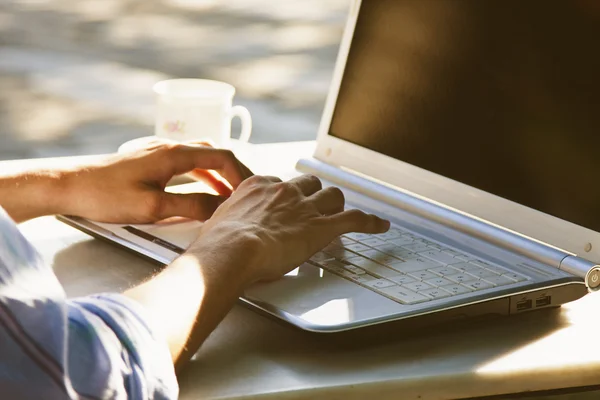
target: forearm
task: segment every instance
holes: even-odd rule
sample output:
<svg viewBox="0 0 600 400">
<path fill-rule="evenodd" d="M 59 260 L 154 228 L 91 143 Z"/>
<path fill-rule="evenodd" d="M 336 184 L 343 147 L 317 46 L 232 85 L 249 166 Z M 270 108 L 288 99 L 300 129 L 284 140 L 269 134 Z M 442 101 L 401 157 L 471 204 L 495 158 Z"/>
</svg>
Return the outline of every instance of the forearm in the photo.
<svg viewBox="0 0 600 400">
<path fill-rule="evenodd" d="M 0 204 L 16 222 L 20 222 L 40 216 L 61 213 L 67 191 L 66 186 L 65 172 L 56 170 L 48 170 L 44 171 L 26 172 L 8 176 L 0 176 Z"/>
<path fill-rule="evenodd" d="M 220 265 L 206 253 L 207 257 L 202 257 L 201 253 L 189 254 L 179 258 L 159 274 L 150 280 L 123 293 L 142 304 L 154 318 L 155 323 L 167 339 L 175 367 L 178 371 L 193 355 L 232 307 L 242 291 L 243 283 L 235 278 L 228 280 L 224 269 L 234 270 Z"/>
</svg>

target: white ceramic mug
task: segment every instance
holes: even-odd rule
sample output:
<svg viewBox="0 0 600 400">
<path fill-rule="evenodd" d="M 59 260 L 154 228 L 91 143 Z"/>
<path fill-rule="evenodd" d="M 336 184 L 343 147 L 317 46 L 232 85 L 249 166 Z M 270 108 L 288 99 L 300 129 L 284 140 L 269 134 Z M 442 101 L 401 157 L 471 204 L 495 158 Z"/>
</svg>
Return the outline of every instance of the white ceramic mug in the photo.
<svg viewBox="0 0 600 400">
<path fill-rule="evenodd" d="M 217 147 L 225 148 L 230 147 L 231 131 L 231 121 L 233 117 L 240 117 L 242 124 L 240 141 L 247 142 L 251 136 L 252 120 L 249 112 L 244 106 L 232 105 L 235 89 L 232 85 L 218 81 L 199 79 L 175 79 L 157 82 L 153 88 L 157 98 L 157 106 L 155 132 L 155 136 L 179 141 L 204 140 L 212 141 Z"/>
</svg>

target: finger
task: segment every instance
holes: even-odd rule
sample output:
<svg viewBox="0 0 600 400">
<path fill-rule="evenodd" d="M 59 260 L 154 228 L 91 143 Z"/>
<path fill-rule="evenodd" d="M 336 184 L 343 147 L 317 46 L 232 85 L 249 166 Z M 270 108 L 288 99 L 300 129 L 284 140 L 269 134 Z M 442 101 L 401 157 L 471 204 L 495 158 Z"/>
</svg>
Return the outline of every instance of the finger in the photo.
<svg viewBox="0 0 600 400">
<path fill-rule="evenodd" d="M 213 141 L 209 139 L 203 139 L 201 140 L 193 140 L 184 142 L 185 144 L 198 145 L 204 146 L 207 147 L 215 148 L 217 147 Z"/>
<path fill-rule="evenodd" d="M 322 184 L 319 178 L 313 175 L 307 174 L 308 175 L 303 175 L 293 179 L 288 182 L 295 185 L 302 191 L 302 193 L 306 196 L 312 195 L 322 189 Z"/>
<path fill-rule="evenodd" d="M 194 170 L 190 172 L 190 175 L 197 180 L 205 183 L 218 193 L 219 195 L 229 197 L 232 193 L 232 189 L 228 182 L 223 178 L 215 171 L 198 169 L 194 169 Z"/>
<path fill-rule="evenodd" d="M 244 178 L 245 179 L 250 178 L 248 177 L 254 176 L 254 173 L 240 161 L 238 159 L 239 166 L 241 171 Z"/>
<path fill-rule="evenodd" d="M 374 234 L 383 233 L 389 230 L 390 226 L 390 222 L 371 214 L 367 214 L 359 210 L 353 209 L 326 217 L 326 225 L 331 227 L 332 233 L 336 236 L 351 232 L 356 232 Z"/>
<path fill-rule="evenodd" d="M 171 158 L 173 164 L 174 174 L 182 174 L 190 171 L 196 168 L 201 169 L 218 171 L 220 175 L 228 181 L 235 190 L 244 179 L 244 173 L 237 159 L 232 152 L 228 150 L 216 149 L 198 145 L 179 145 L 172 149 L 173 153 Z"/>
<path fill-rule="evenodd" d="M 166 145 L 170 144 L 172 145 L 177 143 L 176 141 L 171 139 L 165 138 L 156 137 L 152 139 L 145 143 L 144 147 L 149 150 L 152 149 Z"/>
<path fill-rule="evenodd" d="M 209 219 L 220 204 L 224 201 L 223 197 L 203 193 L 181 194 L 165 193 L 162 196 L 157 218 L 162 219 L 176 216 L 189 218 L 201 221 Z"/>
<path fill-rule="evenodd" d="M 184 143 L 195 145 L 199 145 L 212 148 L 216 148 L 216 144 L 208 139 L 203 140 L 189 141 Z M 253 176 L 254 174 L 250 169 L 245 166 L 242 162 L 238 160 L 240 170 L 241 170 L 243 177 L 243 179 L 247 179 L 249 177 Z"/>
<path fill-rule="evenodd" d="M 339 188 L 335 187 L 329 187 L 324 189 L 317 192 L 308 198 L 313 202 L 319 212 L 323 215 L 330 215 L 339 213 L 344 210 L 345 199 L 343 193 Z"/>
</svg>

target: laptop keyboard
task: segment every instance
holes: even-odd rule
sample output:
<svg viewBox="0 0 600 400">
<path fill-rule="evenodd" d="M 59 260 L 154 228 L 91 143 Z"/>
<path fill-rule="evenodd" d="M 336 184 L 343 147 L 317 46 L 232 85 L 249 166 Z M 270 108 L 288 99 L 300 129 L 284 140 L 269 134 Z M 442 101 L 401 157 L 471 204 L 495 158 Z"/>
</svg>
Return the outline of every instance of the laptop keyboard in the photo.
<svg viewBox="0 0 600 400">
<path fill-rule="evenodd" d="M 408 231 L 394 227 L 384 234 L 373 235 L 358 233 L 351 233 L 340 237 L 312 257 L 311 261 L 328 271 L 358 284 L 401 304 L 415 304 L 517 283 L 531 278 L 487 262 L 468 254 L 445 246 Z"/>
</svg>

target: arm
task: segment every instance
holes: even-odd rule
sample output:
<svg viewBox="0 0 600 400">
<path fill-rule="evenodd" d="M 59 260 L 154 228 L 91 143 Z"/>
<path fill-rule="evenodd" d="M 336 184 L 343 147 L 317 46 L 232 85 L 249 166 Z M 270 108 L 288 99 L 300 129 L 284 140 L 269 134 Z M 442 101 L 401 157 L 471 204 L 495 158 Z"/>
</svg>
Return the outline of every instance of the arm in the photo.
<svg viewBox="0 0 600 400">
<path fill-rule="evenodd" d="M 158 142 L 153 146 L 134 153 L 109 157 L 94 164 L 68 169 L 27 172 L 10 176 L 0 176 L 0 204 L 17 223 L 44 215 L 63 214 L 79 216 L 103 222 L 128 223 L 146 223 L 176 215 L 201 220 L 207 219 L 217 207 L 241 181 L 252 174 L 231 152 L 195 144 L 179 145 L 170 143 Z M 192 171 L 198 179 L 210 185 L 220 196 L 204 194 L 176 195 L 164 192 L 167 183 L 173 176 Z M 221 175 L 208 173 L 204 170 L 215 170 Z"/>
<path fill-rule="evenodd" d="M 320 180 L 307 175 L 289 182 L 267 177 L 248 177 L 252 174 L 229 152 L 203 146 L 163 144 L 138 152 L 115 157 L 98 164 L 59 173 L 37 180 L 22 176 L 0 179 L 0 202 L 15 218 L 22 220 L 45 214 L 60 213 L 80 216 L 105 222 L 136 223 L 150 222 L 176 215 L 205 220 L 198 239 L 185 254 L 148 281 L 123 293 L 147 310 L 167 341 L 173 362 L 180 368 L 192 355 L 229 310 L 245 287 L 257 281 L 277 278 L 296 267 L 341 234 L 353 231 L 372 233 L 384 232 L 389 226 L 388 222 L 355 210 L 344 211 L 344 199 L 340 190 L 335 188 L 322 190 Z M 221 195 L 196 194 L 178 195 L 165 193 L 164 188 L 170 177 L 196 169 L 217 170 L 234 191 L 226 192 L 206 174 L 202 175 Z M 24 196 L 38 192 L 38 201 L 28 205 L 14 200 L 14 196 Z"/>
<path fill-rule="evenodd" d="M 40 216 L 61 213 L 60 201 L 65 191 L 65 171 L 55 170 L 29 172 L 8 176 L 4 176 L 0 177 L 0 204 L 17 223 Z"/>
<path fill-rule="evenodd" d="M 140 302 L 154 317 L 168 339 L 170 351 L 177 369 L 181 368 L 228 312 L 245 287 L 257 281 L 276 279 L 298 266 L 341 234 L 353 231 L 369 233 L 384 233 L 389 227 L 389 222 L 356 210 L 344 211 L 344 197 L 338 188 L 321 189 L 321 182 L 313 176 L 303 176 L 288 182 L 282 182 L 277 179 L 257 176 L 246 180 L 228 200 L 220 206 L 210 220 L 205 223 L 197 240 L 187 252 L 150 281 L 129 290 L 124 294 Z"/>
</svg>

